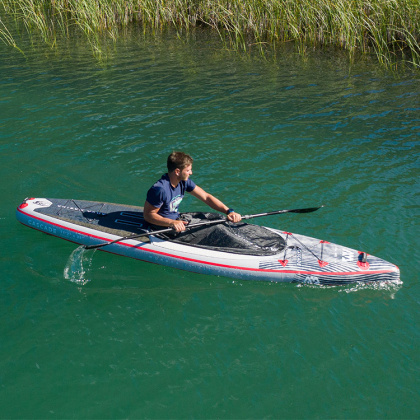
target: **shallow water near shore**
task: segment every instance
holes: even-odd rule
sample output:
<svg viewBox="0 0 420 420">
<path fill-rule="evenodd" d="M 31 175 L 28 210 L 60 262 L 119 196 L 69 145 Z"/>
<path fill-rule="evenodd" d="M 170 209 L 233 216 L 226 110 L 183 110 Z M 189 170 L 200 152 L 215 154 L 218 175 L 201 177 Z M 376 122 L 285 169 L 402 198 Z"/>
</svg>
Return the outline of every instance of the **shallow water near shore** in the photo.
<svg viewBox="0 0 420 420">
<path fill-rule="evenodd" d="M 419 382 L 418 198 L 420 109 L 418 75 L 407 73 L 399 77 L 381 72 L 370 62 L 349 67 L 345 60 L 324 54 L 303 59 L 289 55 L 266 60 L 222 50 L 216 41 L 198 37 L 187 42 L 171 36 L 153 40 L 128 38 L 110 50 L 106 61 L 100 63 L 79 39 L 58 54 L 41 46 L 25 51 L 26 57 L 0 44 L 0 135 L 3 196 L 0 219 L 2 229 L 1 282 L 0 406 L 2 418 L 414 418 L 418 416 Z M 324 287 L 240 281 L 227 278 L 199 275 L 128 259 L 103 252 L 87 251 L 77 267 L 77 246 L 20 225 L 15 218 L 15 209 L 26 196 L 68 198 L 143 205 L 148 187 L 164 173 L 167 154 L 178 148 L 194 156 L 193 180 L 242 214 L 326 205 L 311 214 L 288 214 L 255 219 L 255 223 L 311 236 L 364 251 L 397 264 L 401 271 L 401 283 L 364 286 Z M 199 211 L 206 208 L 191 197 L 185 197 L 181 210 Z"/>
</svg>

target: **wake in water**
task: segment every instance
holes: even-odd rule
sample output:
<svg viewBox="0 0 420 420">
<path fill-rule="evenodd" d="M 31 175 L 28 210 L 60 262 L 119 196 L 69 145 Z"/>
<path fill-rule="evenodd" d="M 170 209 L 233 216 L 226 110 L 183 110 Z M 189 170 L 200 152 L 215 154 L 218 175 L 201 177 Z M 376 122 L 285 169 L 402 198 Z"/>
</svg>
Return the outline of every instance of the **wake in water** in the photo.
<svg viewBox="0 0 420 420">
<path fill-rule="evenodd" d="M 90 281 L 88 274 L 92 265 L 93 256 L 95 251 L 93 252 L 88 252 L 84 246 L 80 246 L 71 253 L 64 269 L 64 278 L 71 281 L 81 285 L 84 285 Z"/>
<path fill-rule="evenodd" d="M 378 290 L 387 291 L 391 292 L 391 298 L 393 299 L 397 291 L 401 289 L 403 282 L 400 280 L 396 281 L 382 281 L 366 283 L 357 283 L 351 287 L 347 287 L 339 292 L 351 293 L 360 291 L 361 290 Z"/>
<path fill-rule="evenodd" d="M 400 279 L 396 281 L 385 281 L 367 282 L 369 283 L 362 282 L 358 282 L 351 285 L 311 285 L 299 283 L 296 287 L 324 288 L 322 289 L 336 289 L 340 292 L 351 293 L 358 292 L 364 290 L 374 290 L 387 291 L 391 292 L 391 298 L 394 299 L 396 292 L 401 289 L 403 283 Z"/>
</svg>

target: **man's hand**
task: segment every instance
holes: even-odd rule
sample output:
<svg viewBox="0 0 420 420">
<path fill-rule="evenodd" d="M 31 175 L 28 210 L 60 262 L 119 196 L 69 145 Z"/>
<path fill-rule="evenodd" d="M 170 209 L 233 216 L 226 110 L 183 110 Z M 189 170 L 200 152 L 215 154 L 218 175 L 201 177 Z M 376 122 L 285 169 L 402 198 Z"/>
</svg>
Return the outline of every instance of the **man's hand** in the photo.
<svg viewBox="0 0 420 420">
<path fill-rule="evenodd" d="M 180 220 L 174 220 L 170 225 L 170 227 L 174 229 L 177 232 L 181 232 L 185 231 L 185 228 L 188 223 L 188 222 Z"/>
<path fill-rule="evenodd" d="M 241 221 L 242 218 L 241 215 L 235 212 L 232 212 L 228 214 L 227 219 L 232 222 L 236 223 Z"/>
</svg>

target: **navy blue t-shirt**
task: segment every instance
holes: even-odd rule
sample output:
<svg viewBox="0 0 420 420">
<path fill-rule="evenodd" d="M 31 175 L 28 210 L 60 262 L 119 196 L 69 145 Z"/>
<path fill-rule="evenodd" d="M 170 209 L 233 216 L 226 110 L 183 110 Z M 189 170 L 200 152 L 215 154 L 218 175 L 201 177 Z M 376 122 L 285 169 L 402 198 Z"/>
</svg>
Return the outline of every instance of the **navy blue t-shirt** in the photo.
<svg viewBox="0 0 420 420">
<path fill-rule="evenodd" d="M 168 174 L 164 174 L 149 190 L 147 194 L 147 202 L 156 208 L 160 208 L 158 213 L 160 216 L 176 220 L 179 216 L 178 208 L 186 192 L 192 192 L 197 185 L 192 180 L 182 181 L 174 188 L 171 184 Z"/>
</svg>

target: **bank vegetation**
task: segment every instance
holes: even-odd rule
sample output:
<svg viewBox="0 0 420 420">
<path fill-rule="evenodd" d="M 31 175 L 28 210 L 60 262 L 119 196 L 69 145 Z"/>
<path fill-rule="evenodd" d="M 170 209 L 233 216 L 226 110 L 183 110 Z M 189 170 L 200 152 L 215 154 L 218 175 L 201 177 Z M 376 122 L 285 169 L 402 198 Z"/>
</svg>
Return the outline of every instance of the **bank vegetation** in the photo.
<svg viewBox="0 0 420 420">
<path fill-rule="evenodd" d="M 262 53 L 278 48 L 282 43 L 291 43 L 302 55 L 312 50 L 329 48 L 345 50 L 351 60 L 360 55 L 375 55 L 381 64 L 391 67 L 399 63 L 409 63 L 418 69 L 420 65 L 420 8 L 417 0 L 211 0 L 0 0 L 0 38 L 8 44 L 20 48 L 15 34 L 25 32 L 40 34 L 45 42 L 55 48 L 63 36 L 70 37 L 77 31 L 83 33 L 96 51 L 100 51 L 101 40 L 108 38 L 116 40 L 128 28 L 135 26 L 154 33 L 170 28 L 186 36 L 198 27 L 216 31 L 227 47 L 247 51 L 258 48 Z"/>
</svg>

